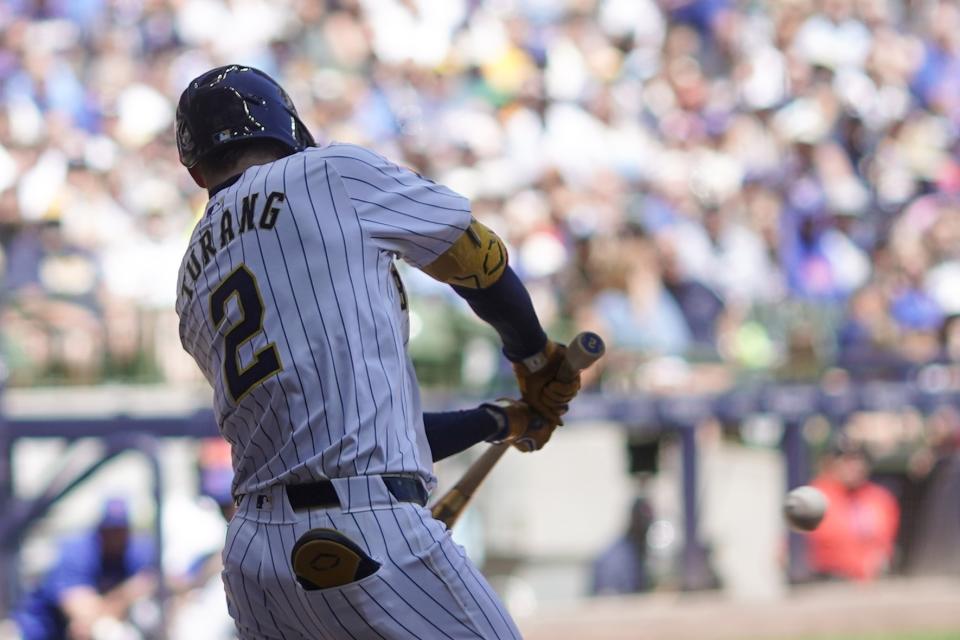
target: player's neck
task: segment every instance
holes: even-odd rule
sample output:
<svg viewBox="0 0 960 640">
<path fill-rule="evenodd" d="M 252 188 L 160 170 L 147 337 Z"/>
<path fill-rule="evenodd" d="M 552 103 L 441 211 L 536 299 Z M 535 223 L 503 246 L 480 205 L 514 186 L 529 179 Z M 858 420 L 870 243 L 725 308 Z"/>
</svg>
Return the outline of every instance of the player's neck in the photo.
<svg viewBox="0 0 960 640">
<path fill-rule="evenodd" d="M 221 168 L 218 170 L 211 170 L 203 171 L 203 177 L 207 186 L 208 194 L 214 192 L 218 186 L 238 176 L 253 166 L 264 165 L 284 157 L 273 152 L 256 150 L 244 155 L 234 164 L 228 168 Z"/>
</svg>

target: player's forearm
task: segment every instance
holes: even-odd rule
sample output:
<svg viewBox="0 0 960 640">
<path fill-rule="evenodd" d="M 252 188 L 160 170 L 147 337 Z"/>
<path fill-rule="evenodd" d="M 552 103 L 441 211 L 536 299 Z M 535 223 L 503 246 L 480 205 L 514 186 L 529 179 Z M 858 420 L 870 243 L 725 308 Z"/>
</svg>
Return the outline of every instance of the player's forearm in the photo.
<svg viewBox="0 0 960 640">
<path fill-rule="evenodd" d="M 500 432 L 501 427 L 491 413 L 481 407 L 472 410 L 424 413 L 424 423 L 426 436 L 431 449 L 434 462 L 458 453 L 478 443 L 492 439 Z"/>
<path fill-rule="evenodd" d="M 151 595 L 155 590 L 157 582 L 155 577 L 147 571 L 142 571 L 134 575 L 104 594 L 102 598 L 103 607 L 106 614 L 113 617 L 122 618 L 132 604 Z"/>
<path fill-rule="evenodd" d="M 527 290 L 508 264 L 508 254 L 505 244 L 492 230 L 473 218 L 470 225 L 451 246 L 431 263 L 421 268 L 424 272 L 439 281 L 450 284 L 457 293 L 468 302 L 477 315 L 492 326 L 502 338 L 504 354 L 511 360 L 517 362 L 541 352 L 547 343 L 547 338 L 539 322 Z"/>
<path fill-rule="evenodd" d="M 480 289 L 452 286 L 459 296 L 465 299 L 477 315 L 496 330 L 502 341 L 504 355 L 513 362 L 517 362 L 542 351 L 547 341 L 547 337 L 536 314 L 529 294 L 517 274 L 507 265 L 501 277 L 489 287 Z"/>
</svg>

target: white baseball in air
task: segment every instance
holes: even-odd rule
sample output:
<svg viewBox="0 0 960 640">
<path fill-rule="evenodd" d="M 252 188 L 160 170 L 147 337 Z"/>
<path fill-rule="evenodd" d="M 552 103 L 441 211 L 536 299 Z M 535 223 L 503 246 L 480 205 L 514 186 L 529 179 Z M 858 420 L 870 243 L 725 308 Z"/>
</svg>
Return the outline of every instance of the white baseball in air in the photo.
<svg viewBox="0 0 960 640">
<path fill-rule="evenodd" d="M 783 509 L 787 522 L 795 531 L 808 532 L 816 529 L 824 517 L 828 504 L 826 497 L 820 490 L 812 486 L 800 486 L 789 492 L 785 499 Z"/>
</svg>

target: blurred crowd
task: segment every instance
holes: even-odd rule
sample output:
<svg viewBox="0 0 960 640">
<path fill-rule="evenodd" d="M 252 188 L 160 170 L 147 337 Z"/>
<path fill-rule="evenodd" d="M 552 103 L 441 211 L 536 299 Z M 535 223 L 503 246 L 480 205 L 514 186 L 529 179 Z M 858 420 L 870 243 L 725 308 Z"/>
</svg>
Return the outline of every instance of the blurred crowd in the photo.
<svg viewBox="0 0 960 640">
<path fill-rule="evenodd" d="M 663 355 L 723 363 L 736 371 L 799 369 L 803 375 L 835 364 L 898 375 L 920 362 L 960 356 L 960 334 L 951 321 L 960 311 L 960 164 L 954 155 L 960 118 L 960 6 L 943 0 L 395 0 L 7 0 L 0 5 L 0 332 L 13 383 L 190 378 L 194 370 L 181 361 L 172 311 L 176 271 L 190 228 L 205 200 L 178 164 L 173 134 L 174 103 L 188 80 L 212 66 L 234 61 L 258 67 L 280 78 L 318 139 L 366 144 L 472 198 L 476 215 L 503 235 L 545 321 L 554 328 L 585 324 L 603 330 L 618 353 L 631 355 L 620 371 L 630 384 L 637 362 Z M 457 339 L 429 350 L 440 361 L 462 358 Z M 457 303 L 440 297 L 428 312 L 441 317 Z"/>
</svg>

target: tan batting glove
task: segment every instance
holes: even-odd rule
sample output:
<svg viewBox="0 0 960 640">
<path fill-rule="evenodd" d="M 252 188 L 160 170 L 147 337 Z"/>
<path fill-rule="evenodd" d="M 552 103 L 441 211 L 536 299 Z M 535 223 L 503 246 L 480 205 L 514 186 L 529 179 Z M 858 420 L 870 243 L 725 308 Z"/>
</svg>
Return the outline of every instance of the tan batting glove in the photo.
<svg viewBox="0 0 960 640">
<path fill-rule="evenodd" d="M 561 416 L 569 409 L 569 404 L 577 394 L 580 388 L 580 373 L 575 371 L 569 380 L 561 380 L 558 376 L 561 372 L 561 365 L 565 358 L 566 347 L 549 339 L 543 351 L 520 362 L 512 363 L 523 400 L 550 424 L 562 425 Z"/>
<path fill-rule="evenodd" d="M 480 406 L 493 416 L 500 428 L 497 434 L 487 441 L 494 443 L 509 443 L 522 452 L 531 452 L 541 449 L 549 440 L 557 425 L 547 423 L 524 402 L 505 398 L 501 398 L 494 402 L 486 403 Z"/>
</svg>

